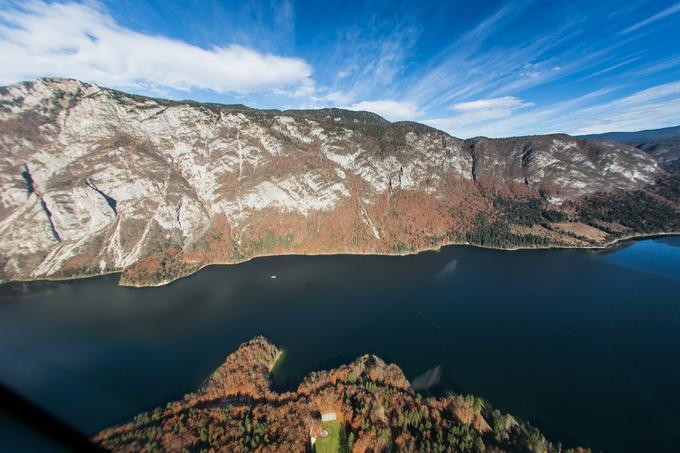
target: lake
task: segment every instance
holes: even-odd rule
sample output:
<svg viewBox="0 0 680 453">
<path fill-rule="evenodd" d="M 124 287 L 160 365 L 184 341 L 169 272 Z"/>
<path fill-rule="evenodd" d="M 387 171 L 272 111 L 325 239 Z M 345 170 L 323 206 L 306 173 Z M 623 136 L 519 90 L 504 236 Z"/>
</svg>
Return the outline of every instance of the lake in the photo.
<svg viewBox="0 0 680 453">
<path fill-rule="evenodd" d="M 608 452 L 675 451 L 680 441 L 680 237 L 664 237 L 623 244 L 605 251 L 563 250 L 500 251 L 460 246 L 403 257 L 367 256 L 289 256 L 260 258 L 235 266 L 211 266 L 192 276 L 163 287 L 136 289 L 117 286 L 118 275 L 63 282 L 12 283 L 0 286 L 0 380 L 88 435 L 191 392 L 243 342 L 262 333 L 286 352 L 273 377 L 278 390 L 294 388 L 309 371 L 333 367 L 370 352 L 400 366 L 410 380 L 438 367 L 442 378 L 424 393 L 439 394 L 448 390 L 479 396 L 498 409 L 529 420 L 553 440 L 572 446 L 580 444 Z"/>
</svg>

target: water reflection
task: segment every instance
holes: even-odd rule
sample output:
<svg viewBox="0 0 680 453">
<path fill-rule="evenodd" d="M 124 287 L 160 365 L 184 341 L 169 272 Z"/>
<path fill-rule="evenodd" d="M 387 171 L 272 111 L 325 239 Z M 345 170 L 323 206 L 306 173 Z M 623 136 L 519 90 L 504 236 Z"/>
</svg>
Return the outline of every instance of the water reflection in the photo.
<svg viewBox="0 0 680 453">
<path fill-rule="evenodd" d="M 444 266 L 437 274 L 434 281 L 439 281 L 455 273 L 458 265 L 458 259 L 453 259 Z"/>
<path fill-rule="evenodd" d="M 433 368 L 428 370 L 422 374 L 417 376 L 412 380 L 411 384 L 414 390 L 419 391 L 427 390 L 436 386 L 439 384 L 442 378 L 442 365 L 438 365 Z"/>
</svg>

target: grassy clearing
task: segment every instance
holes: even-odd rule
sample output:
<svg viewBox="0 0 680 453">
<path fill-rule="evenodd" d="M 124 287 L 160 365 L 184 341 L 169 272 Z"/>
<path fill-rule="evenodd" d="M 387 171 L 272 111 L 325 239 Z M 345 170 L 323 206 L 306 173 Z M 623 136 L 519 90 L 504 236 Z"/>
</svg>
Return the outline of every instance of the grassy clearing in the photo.
<svg viewBox="0 0 680 453">
<path fill-rule="evenodd" d="M 320 438 L 315 442 L 314 449 L 316 453 L 338 453 L 340 450 L 340 445 L 341 425 L 339 420 L 333 420 L 335 421 L 322 422 L 322 428 L 327 430 L 329 434 L 324 438 Z"/>
</svg>

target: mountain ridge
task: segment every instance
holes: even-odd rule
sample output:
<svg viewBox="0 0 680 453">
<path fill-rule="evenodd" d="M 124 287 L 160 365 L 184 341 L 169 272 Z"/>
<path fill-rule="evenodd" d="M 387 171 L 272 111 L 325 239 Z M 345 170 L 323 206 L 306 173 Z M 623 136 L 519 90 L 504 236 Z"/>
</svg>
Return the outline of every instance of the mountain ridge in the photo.
<svg viewBox="0 0 680 453">
<path fill-rule="evenodd" d="M 655 129 L 648 129 L 637 131 L 625 132 L 621 131 L 617 131 L 595 134 L 580 135 L 576 137 L 587 139 L 619 142 L 624 143 L 635 143 L 647 141 L 665 140 L 672 139 L 680 139 L 680 125 L 678 126 L 674 126 Z"/>
<path fill-rule="evenodd" d="M 654 157 L 664 170 L 673 173 L 680 173 L 680 126 L 675 126 L 658 129 L 654 129 L 632 132 L 613 132 L 609 133 L 580 136 L 582 138 L 593 140 L 604 140 L 627 144 L 631 145 L 648 153 Z"/>
<path fill-rule="evenodd" d="M 0 281 L 79 277 L 122 271 L 121 283 L 136 286 L 164 284 L 210 264 L 240 262 L 252 257 L 278 254 L 353 253 L 403 254 L 459 242 L 501 248 L 562 246 L 577 247 L 601 246 L 624 236 L 678 231 L 678 201 L 673 190 L 677 182 L 646 153 L 630 146 L 583 140 L 560 134 L 499 139 L 460 140 L 434 128 L 414 122 L 390 122 L 372 113 L 333 109 L 311 110 L 259 110 L 241 106 L 160 100 L 109 89 L 71 79 L 40 79 L 0 88 L 0 183 L 3 189 L 0 204 Z"/>
</svg>

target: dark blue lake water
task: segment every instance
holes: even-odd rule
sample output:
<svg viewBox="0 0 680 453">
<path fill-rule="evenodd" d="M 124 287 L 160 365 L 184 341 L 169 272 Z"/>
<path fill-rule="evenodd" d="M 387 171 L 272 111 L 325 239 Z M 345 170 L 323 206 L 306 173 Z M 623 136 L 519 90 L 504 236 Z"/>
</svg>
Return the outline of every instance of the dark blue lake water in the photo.
<svg viewBox="0 0 680 453">
<path fill-rule="evenodd" d="M 399 365 L 410 380 L 440 365 L 441 381 L 427 391 L 435 394 L 448 390 L 479 395 L 495 407 L 533 422 L 551 438 L 569 446 L 585 445 L 609 452 L 676 451 L 680 436 L 680 237 L 632 242 L 607 251 L 547 250 L 507 252 L 456 246 L 408 257 L 348 256 L 260 258 L 237 266 L 215 266 L 165 287 L 138 289 L 118 287 L 116 275 L 78 281 L 11 284 L 0 287 L 0 380 L 89 435 L 194 390 L 241 343 L 262 333 L 286 351 L 274 382 L 278 389 L 293 388 L 307 372 L 335 366 L 369 352 Z"/>
</svg>

